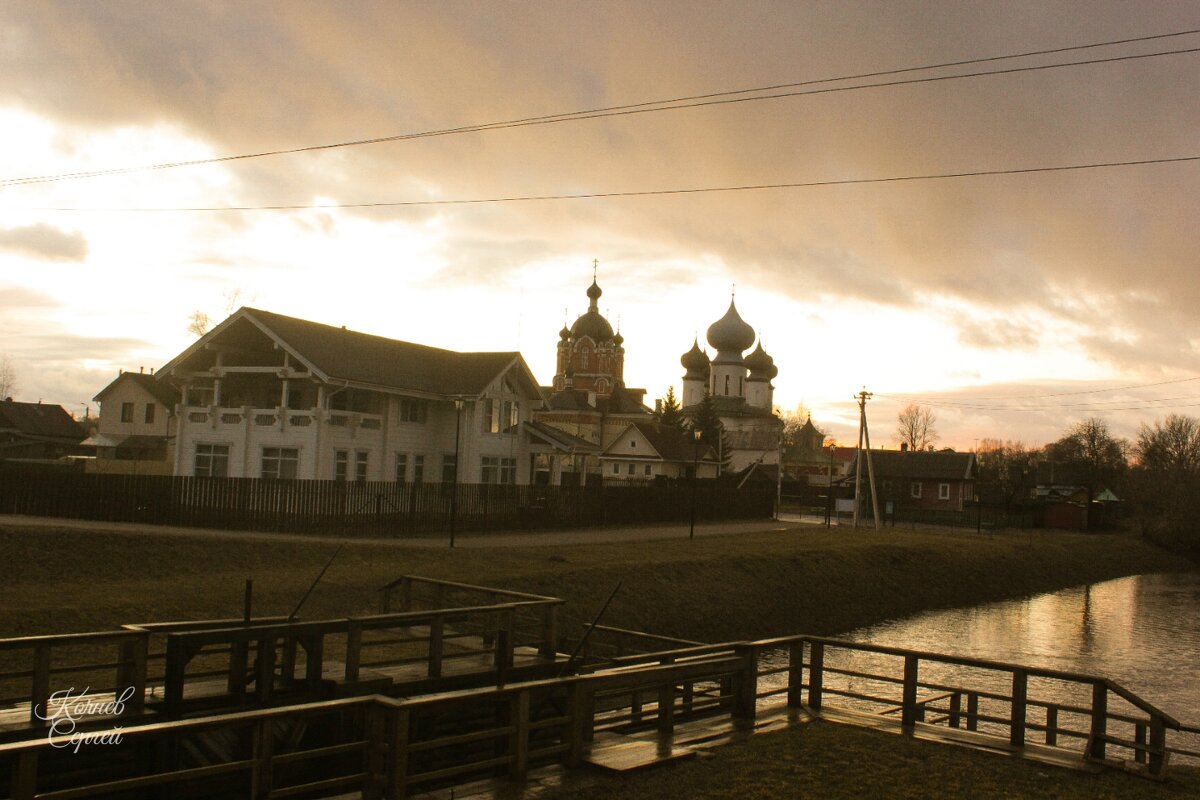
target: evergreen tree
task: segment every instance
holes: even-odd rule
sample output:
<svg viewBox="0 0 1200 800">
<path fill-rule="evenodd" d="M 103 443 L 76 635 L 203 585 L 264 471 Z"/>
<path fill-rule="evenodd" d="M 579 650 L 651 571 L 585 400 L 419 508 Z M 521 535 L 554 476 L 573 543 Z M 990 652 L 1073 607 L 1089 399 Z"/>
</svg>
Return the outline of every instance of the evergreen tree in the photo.
<svg viewBox="0 0 1200 800">
<path fill-rule="evenodd" d="M 659 407 L 654 412 L 654 419 L 660 426 L 671 428 L 680 432 L 685 432 L 685 420 L 682 413 L 680 404 L 675 395 L 673 384 L 668 390 Z"/>
<path fill-rule="evenodd" d="M 701 432 L 701 446 L 710 447 L 720 460 L 720 471 L 722 475 L 727 469 L 731 459 L 731 451 L 724 427 L 716 411 L 712 396 L 706 391 L 701 401 L 695 407 L 692 413 L 690 430 L 697 430 Z"/>
</svg>

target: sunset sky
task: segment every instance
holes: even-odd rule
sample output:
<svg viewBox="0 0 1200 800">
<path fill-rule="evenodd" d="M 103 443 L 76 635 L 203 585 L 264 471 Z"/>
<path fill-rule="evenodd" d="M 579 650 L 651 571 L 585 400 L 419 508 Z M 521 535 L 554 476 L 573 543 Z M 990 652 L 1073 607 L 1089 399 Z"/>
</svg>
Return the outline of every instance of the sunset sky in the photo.
<svg viewBox="0 0 1200 800">
<path fill-rule="evenodd" d="M 1200 414 L 1200 51 L 1200 23 L 1200 5 L 1184 2 L 448 2 L 7 2 L 0 9 L 0 344 L 18 373 L 17 399 L 60 403 L 75 414 L 122 369 L 159 367 L 189 344 L 188 318 L 199 309 L 217 321 L 242 304 L 390 337 L 458 350 L 520 350 L 541 382 L 552 379 L 558 329 L 586 309 L 593 258 L 599 260 L 600 307 L 625 336 L 627 382 L 656 397 L 681 384 L 680 356 L 728 307 L 730 292 L 778 366 L 776 405 L 810 407 L 815 422 L 848 444 L 856 437 L 855 391 L 870 389 L 873 443 L 892 446 L 896 411 L 910 397 L 931 404 L 943 444 L 969 449 L 983 436 L 1046 443 L 1083 416 L 1103 416 L 1121 436 L 1170 412 Z M 23 179 L 310 147 L 1154 36 L 1145 41 L 758 92 L 784 97 L 433 136 L 101 176 L 28 182 Z M 832 182 L 1133 162 L 1163 163 L 970 177 L 632 196 L 419 205 L 415 203 Z M 997 70 L 1004 73 L 846 90 L 856 86 Z M 1155 53 L 1162 55 L 1036 70 L 1027 67 Z"/>
</svg>

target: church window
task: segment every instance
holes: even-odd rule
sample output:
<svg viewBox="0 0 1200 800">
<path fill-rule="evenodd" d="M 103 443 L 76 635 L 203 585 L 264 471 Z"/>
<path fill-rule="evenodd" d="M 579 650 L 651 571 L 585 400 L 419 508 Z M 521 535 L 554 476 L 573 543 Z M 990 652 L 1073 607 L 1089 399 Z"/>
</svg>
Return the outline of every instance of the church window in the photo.
<svg viewBox="0 0 1200 800">
<path fill-rule="evenodd" d="M 727 397 L 729 394 L 729 390 L 730 376 L 726 374 L 724 382 L 724 393 Z"/>
<path fill-rule="evenodd" d="M 580 368 L 586 370 L 589 366 L 589 349 L 585 346 L 580 349 Z"/>
</svg>

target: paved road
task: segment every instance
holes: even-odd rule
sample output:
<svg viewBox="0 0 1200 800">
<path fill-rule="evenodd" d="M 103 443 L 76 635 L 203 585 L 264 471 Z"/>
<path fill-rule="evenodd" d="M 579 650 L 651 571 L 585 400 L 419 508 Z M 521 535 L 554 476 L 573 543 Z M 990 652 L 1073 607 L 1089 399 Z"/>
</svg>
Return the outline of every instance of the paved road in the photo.
<svg viewBox="0 0 1200 800">
<path fill-rule="evenodd" d="M 341 542 L 344 538 L 332 536 L 225 530 L 12 515 L 0 515 L 0 531 L 13 528 L 53 528 L 88 533 L 117 533 L 126 535 L 165 536 L 196 538 L 309 542 Z M 512 547 L 579 544 L 688 538 L 688 524 L 657 525 L 523 532 L 461 533 L 456 536 L 456 547 Z M 798 515 L 784 515 L 778 520 L 699 523 L 694 527 L 696 537 L 767 532 L 784 532 L 815 526 L 817 518 L 803 519 Z M 422 536 L 405 538 L 350 538 L 356 544 L 366 546 L 411 548 L 445 548 L 448 538 Z"/>
</svg>

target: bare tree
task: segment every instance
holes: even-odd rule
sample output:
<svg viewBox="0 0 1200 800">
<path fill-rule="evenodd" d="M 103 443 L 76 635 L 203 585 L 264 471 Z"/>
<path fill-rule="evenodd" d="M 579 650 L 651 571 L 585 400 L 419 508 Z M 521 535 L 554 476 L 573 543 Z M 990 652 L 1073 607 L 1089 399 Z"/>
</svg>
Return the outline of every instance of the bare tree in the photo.
<svg viewBox="0 0 1200 800">
<path fill-rule="evenodd" d="M 15 394 L 18 385 L 16 369 L 11 357 L 7 353 L 0 355 L 0 400 L 11 397 Z"/>
<path fill-rule="evenodd" d="M 930 409 L 914 404 L 909 404 L 899 412 L 897 419 L 897 427 L 895 435 L 895 439 L 912 450 L 924 450 L 932 447 L 939 437 L 935 427 L 936 417 Z"/>
<path fill-rule="evenodd" d="M 187 332 L 199 338 L 208 332 L 211 326 L 211 321 L 207 314 L 200 310 L 196 310 L 189 316 L 189 323 L 187 327 Z"/>
</svg>

